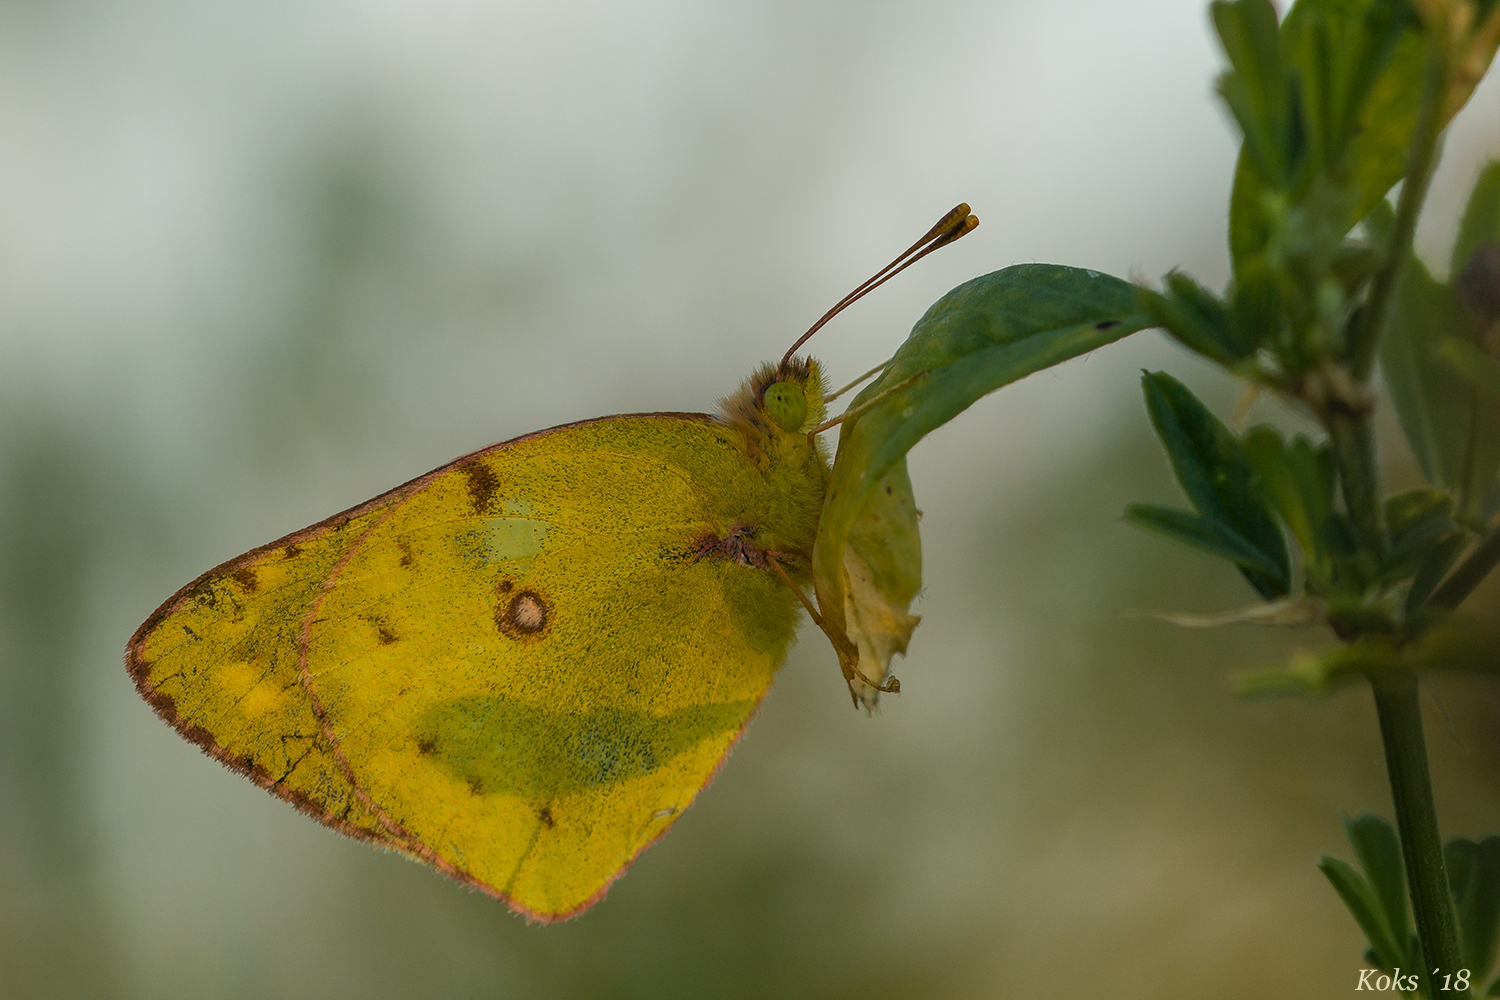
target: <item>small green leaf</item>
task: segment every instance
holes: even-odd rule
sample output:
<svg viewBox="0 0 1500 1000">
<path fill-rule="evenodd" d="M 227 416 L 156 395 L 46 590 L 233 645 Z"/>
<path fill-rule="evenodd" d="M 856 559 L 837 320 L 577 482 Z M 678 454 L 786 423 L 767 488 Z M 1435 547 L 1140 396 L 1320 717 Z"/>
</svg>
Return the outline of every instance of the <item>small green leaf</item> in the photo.
<svg viewBox="0 0 1500 1000">
<path fill-rule="evenodd" d="M 1254 353 L 1255 345 L 1240 343 L 1233 315 L 1228 304 L 1186 275 L 1174 270 L 1164 277 L 1165 293 L 1159 293 L 1143 287 L 1140 291 L 1144 305 L 1153 316 L 1154 322 L 1191 349 L 1222 364 L 1231 365 Z"/>
<path fill-rule="evenodd" d="M 1383 582 L 1392 583 L 1416 572 L 1431 550 L 1462 530 L 1452 519 L 1453 499 L 1447 492 L 1424 487 L 1391 495 L 1385 499 L 1385 516 L 1390 542 L 1380 570 L 1380 577 Z"/>
<path fill-rule="evenodd" d="M 856 397 L 851 408 L 887 395 L 841 427 L 838 448 L 814 547 L 814 575 L 819 607 L 832 628 L 845 631 L 845 553 L 855 521 L 866 508 L 869 496 L 916 442 L 990 392 L 1027 375 L 1088 352 L 1151 325 L 1152 319 L 1142 308 L 1135 287 L 1120 279 L 1087 270 L 1047 264 L 1016 265 L 966 282 L 949 292 L 928 310 L 880 376 Z"/>
<path fill-rule="evenodd" d="M 1500 469 L 1500 401 L 1482 399 L 1477 388 L 1450 367 L 1451 363 L 1438 353 L 1438 346 L 1453 336 L 1472 343 L 1476 337 L 1472 319 L 1451 287 L 1435 281 L 1419 261 L 1408 259 L 1381 344 L 1382 367 L 1402 428 L 1430 483 L 1455 490 L 1461 500 L 1457 517 L 1470 521 L 1477 519 L 1478 508 Z"/>
<path fill-rule="evenodd" d="M 1315 188 L 1326 192 L 1317 210 L 1322 225 L 1337 234 L 1347 233 L 1404 176 L 1408 146 L 1417 119 L 1426 47 L 1416 22 L 1402 4 L 1377 0 L 1298 0 L 1281 25 L 1282 52 L 1293 61 L 1288 71 L 1305 80 L 1315 77 L 1328 82 L 1319 88 L 1329 92 L 1324 104 L 1322 140 L 1317 147 L 1324 155 L 1333 154 L 1339 162 L 1313 163 L 1299 173 L 1290 204 L 1300 204 Z M 1264 265 L 1268 246 L 1277 240 L 1278 216 L 1266 194 L 1277 189 L 1276 177 L 1260 168 L 1259 156 L 1247 141 L 1238 162 L 1230 203 L 1230 242 L 1236 280 L 1242 286 L 1250 268 Z M 1303 35 L 1311 31 L 1323 34 L 1335 51 L 1309 44 Z M 1338 189 L 1338 197 L 1325 197 L 1331 185 Z M 1325 68 L 1308 64 L 1321 59 Z"/>
<path fill-rule="evenodd" d="M 1272 573 L 1242 565 L 1242 572 L 1267 600 L 1288 593 L 1290 570 L 1284 539 L 1263 497 L 1254 471 L 1235 437 L 1183 384 L 1165 373 L 1144 373 L 1142 381 L 1151 420 L 1167 452 L 1178 481 L 1196 509 L 1208 520 L 1219 523 L 1241 537 L 1275 569 Z"/>
<path fill-rule="evenodd" d="M 1425 555 L 1415 574 L 1403 604 L 1404 612 L 1409 615 L 1425 603 L 1467 546 L 1467 537 L 1462 534 L 1455 534 L 1432 546 Z"/>
<path fill-rule="evenodd" d="M 1342 818 L 1346 835 L 1354 850 L 1367 880 L 1375 890 L 1394 940 L 1406 941 L 1411 933 L 1404 866 L 1399 839 L 1393 827 L 1380 817 L 1368 814 L 1352 819 L 1345 814 Z"/>
<path fill-rule="evenodd" d="M 1351 866 L 1339 859 L 1325 855 L 1318 866 L 1333 886 L 1365 934 L 1380 968 L 1388 970 L 1409 965 L 1406 948 L 1397 944 L 1397 939 L 1393 937 L 1380 901 L 1374 889 Z"/>
<path fill-rule="evenodd" d="M 1312 524 L 1321 529 L 1332 511 L 1336 479 L 1337 459 L 1329 442 L 1314 446 L 1305 435 L 1298 434 L 1287 447 L 1286 458 L 1295 476 Z"/>
<path fill-rule="evenodd" d="M 1263 175 L 1279 186 L 1285 183 L 1294 156 L 1291 91 L 1287 68 L 1283 63 L 1276 11 L 1268 0 L 1216 1 L 1210 7 L 1212 20 L 1232 69 L 1221 75 L 1218 89 L 1244 133 L 1247 152 L 1255 157 Z"/>
<path fill-rule="evenodd" d="M 1242 440 L 1246 456 L 1259 478 L 1262 489 L 1300 545 L 1307 562 L 1317 563 L 1322 547 L 1319 529 L 1327 515 L 1327 504 L 1323 501 L 1321 484 L 1310 478 L 1311 450 L 1305 438 L 1298 438 L 1305 450 L 1288 449 L 1278 431 L 1266 424 L 1247 430 Z"/>
<path fill-rule="evenodd" d="M 1456 839 L 1446 844 L 1444 854 L 1459 922 L 1461 953 L 1476 982 L 1481 981 L 1492 968 L 1500 932 L 1500 837 L 1491 836 L 1476 844 L 1466 839 Z"/>
<path fill-rule="evenodd" d="M 1129 523 L 1200 551 L 1234 563 L 1265 577 L 1273 576 L 1279 570 L 1263 553 L 1228 526 L 1191 512 L 1154 504 L 1132 504 L 1127 506 L 1124 516 Z"/>
<path fill-rule="evenodd" d="M 1442 338 L 1436 346 L 1436 357 L 1453 372 L 1483 394 L 1491 405 L 1500 400 L 1500 361 L 1490 358 L 1474 345 L 1458 337 L 1449 336 Z"/>
</svg>

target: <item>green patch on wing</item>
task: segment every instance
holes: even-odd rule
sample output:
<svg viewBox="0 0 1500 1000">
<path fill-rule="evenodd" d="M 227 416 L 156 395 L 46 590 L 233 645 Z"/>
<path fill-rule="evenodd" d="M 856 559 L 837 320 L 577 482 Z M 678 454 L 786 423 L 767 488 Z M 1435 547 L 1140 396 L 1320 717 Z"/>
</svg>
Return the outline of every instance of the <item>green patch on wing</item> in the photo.
<svg viewBox="0 0 1500 1000">
<path fill-rule="evenodd" d="M 469 697 L 445 701 L 428 710 L 416 721 L 415 734 L 418 751 L 434 759 L 480 794 L 498 793 L 544 800 L 573 792 L 643 776 L 706 739 L 737 730 L 752 711 L 754 702 L 742 701 L 690 707 L 664 716 L 614 709 L 601 709 L 584 713 L 553 713 L 528 703 L 497 697 Z"/>
</svg>

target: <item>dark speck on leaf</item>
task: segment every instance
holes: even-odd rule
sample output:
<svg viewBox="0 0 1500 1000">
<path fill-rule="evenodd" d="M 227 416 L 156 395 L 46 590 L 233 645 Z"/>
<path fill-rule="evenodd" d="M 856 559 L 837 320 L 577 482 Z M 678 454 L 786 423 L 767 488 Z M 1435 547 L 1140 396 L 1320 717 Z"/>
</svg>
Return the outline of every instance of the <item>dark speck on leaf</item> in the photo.
<svg viewBox="0 0 1500 1000">
<path fill-rule="evenodd" d="M 1119 320 L 1105 320 L 1096 324 L 1095 329 L 1101 331 L 1110 329 L 1121 324 Z"/>
</svg>

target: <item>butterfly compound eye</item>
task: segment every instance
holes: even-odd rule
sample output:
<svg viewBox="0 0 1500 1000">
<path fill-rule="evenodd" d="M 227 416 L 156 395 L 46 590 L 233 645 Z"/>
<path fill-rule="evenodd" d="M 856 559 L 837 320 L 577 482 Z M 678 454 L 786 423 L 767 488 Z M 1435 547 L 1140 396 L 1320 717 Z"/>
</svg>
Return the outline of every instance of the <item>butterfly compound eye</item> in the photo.
<svg viewBox="0 0 1500 1000">
<path fill-rule="evenodd" d="M 767 388 L 764 394 L 764 405 L 767 413 L 777 425 L 787 432 L 794 432 L 800 429 L 807 418 L 807 400 L 800 386 L 790 382 L 782 381 L 774 384 Z"/>
</svg>

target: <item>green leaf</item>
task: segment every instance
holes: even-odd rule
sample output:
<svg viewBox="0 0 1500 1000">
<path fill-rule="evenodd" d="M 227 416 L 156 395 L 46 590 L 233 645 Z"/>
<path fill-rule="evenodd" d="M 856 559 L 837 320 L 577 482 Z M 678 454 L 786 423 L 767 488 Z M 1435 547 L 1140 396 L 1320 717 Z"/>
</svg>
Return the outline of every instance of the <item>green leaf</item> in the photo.
<svg viewBox="0 0 1500 1000">
<path fill-rule="evenodd" d="M 1487 242 L 1500 240 L 1500 161 L 1493 161 L 1483 169 L 1470 195 L 1452 251 L 1450 262 L 1450 275 L 1457 275 L 1463 272 L 1480 246 Z"/>
<path fill-rule="evenodd" d="M 1454 336 L 1442 337 L 1436 348 L 1436 358 L 1447 365 L 1449 369 L 1476 389 L 1492 404 L 1500 399 L 1500 362 L 1489 357 L 1471 343 Z"/>
<path fill-rule="evenodd" d="M 1145 308 L 1151 312 L 1155 323 L 1192 350 L 1227 366 L 1235 363 L 1254 353 L 1256 344 L 1241 343 L 1233 315 L 1227 303 L 1184 274 L 1173 270 L 1164 277 L 1165 293 L 1159 293 L 1143 287 L 1140 292 Z"/>
<path fill-rule="evenodd" d="M 1327 442 L 1314 446 L 1305 435 L 1298 434 L 1286 448 L 1286 459 L 1296 479 L 1311 522 L 1318 529 L 1324 528 L 1333 509 L 1337 461 L 1331 443 Z"/>
<path fill-rule="evenodd" d="M 1380 570 L 1381 581 L 1390 583 L 1416 572 L 1431 550 L 1455 535 L 1462 535 L 1462 529 L 1452 520 L 1453 496 L 1443 491 L 1422 487 L 1390 495 L 1384 502 L 1387 529 L 1391 541 Z"/>
<path fill-rule="evenodd" d="M 1478 520 L 1478 508 L 1500 469 L 1500 401 L 1488 399 L 1439 353 L 1439 347 L 1453 336 L 1472 343 L 1477 336 L 1471 317 L 1452 288 L 1433 279 L 1419 260 L 1409 258 L 1403 272 L 1380 348 L 1382 369 L 1404 433 L 1431 484 L 1456 491 L 1459 498 L 1458 518 L 1468 521 Z"/>
<path fill-rule="evenodd" d="M 1458 916 L 1461 953 L 1476 982 L 1481 981 L 1491 971 L 1500 934 L 1500 837 L 1490 836 L 1477 844 L 1461 837 L 1445 845 L 1444 856 Z"/>
<path fill-rule="evenodd" d="M 1283 64 L 1276 12 L 1269 0 L 1217 1 L 1210 6 L 1213 23 L 1232 68 L 1220 76 L 1219 91 L 1245 135 L 1245 148 L 1256 160 L 1263 174 L 1278 186 L 1286 180 L 1294 156 L 1291 90 L 1287 67 Z"/>
<path fill-rule="evenodd" d="M 1336 234 L 1347 233 L 1404 175 L 1407 149 L 1417 119 L 1426 46 L 1415 22 L 1396 4 L 1373 0 L 1298 0 L 1281 25 L 1282 50 L 1292 61 L 1291 72 L 1317 84 L 1322 139 L 1315 147 L 1321 157 L 1332 154 L 1338 162 L 1312 163 L 1304 171 L 1292 171 L 1299 181 L 1287 204 L 1300 204 L 1321 177 L 1324 194 L 1318 210 L 1321 222 Z M 1258 155 L 1247 142 L 1238 162 L 1230 204 L 1230 242 L 1236 280 L 1242 285 L 1247 272 L 1277 238 L 1278 214 L 1267 195 L 1282 187 L 1260 167 Z M 1338 189 L 1338 197 L 1326 197 L 1330 185 Z M 1310 35 L 1325 39 L 1316 45 Z"/>
<path fill-rule="evenodd" d="M 1374 889 L 1395 941 L 1407 941 L 1411 933 L 1404 866 L 1399 838 L 1393 827 L 1381 817 L 1365 814 L 1353 820 L 1345 814 L 1342 818 L 1346 835 L 1354 850 L 1367 880 Z"/>
<path fill-rule="evenodd" d="M 1467 546 L 1467 537 L 1462 534 L 1455 534 L 1432 546 L 1425 555 L 1415 574 L 1403 604 L 1404 613 L 1411 614 L 1425 603 Z"/>
<path fill-rule="evenodd" d="M 855 398 L 852 409 L 890 393 L 843 425 L 814 550 L 814 573 L 819 606 L 833 628 L 845 628 L 844 604 L 848 586 L 843 567 L 851 530 L 872 492 L 915 443 L 990 392 L 1027 375 L 1088 352 L 1152 325 L 1133 284 L 1092 271 L 1055 265 L 1029 264 L 1013 266 L 963 283 L 935 303 L 917 323 L 882 375 Z"/>
<path fill-rule="evenodd" d="M 1316 454 L 1305 437 L 1299 435 L 1289 449 L 1278 430 L 1266 424 L 1247 430 L 1242 440 L 1245 455 L 1258 476 L 1262 489 L 1300 546 L 1310 567 L 1320 562 L 1323 548 L 1320 530 L 1330 509 L 1331 481 L 1325 484 Z"/>
<path fill-rule="evenodd" d="M 1282 535 L 1263 497 L 1254 471 L 1235 437 L 1183 384 L 1165 373 L 1144 373 L 1142 383 L 1151 420 L 1167 452 L 1178 481 L 1197 510 L 1209 521 L 1215 521 L 1239 536 L 1264 557 L 1275 572 L 1267 572 L 1242 565 L 1243 574 L 1267 600 L 1287 594 L 1289 586 L 1289 559 Z"/>
<path fill-rule="evenodd" d="M 1127 506 L 1124 516 L 1125 520 L 1139 527 L 1219 558 L 1233 562 L 1264 577 L 1274 576 L 1279 570 L 1264 554 L 1231 528 L 1192 512 L 1154 504 L 1132 504 Z"/>
<path fill-rule="evenodd" d="M 1333 886 L 1365 934 L 1380 967 L 1387 970 L 1409 966 L 1406 947 L 1397 944 L 1375 890 L 1351 866 L 1339 859 L 1325 855 L 1318 866 Z"/>
</svg>

